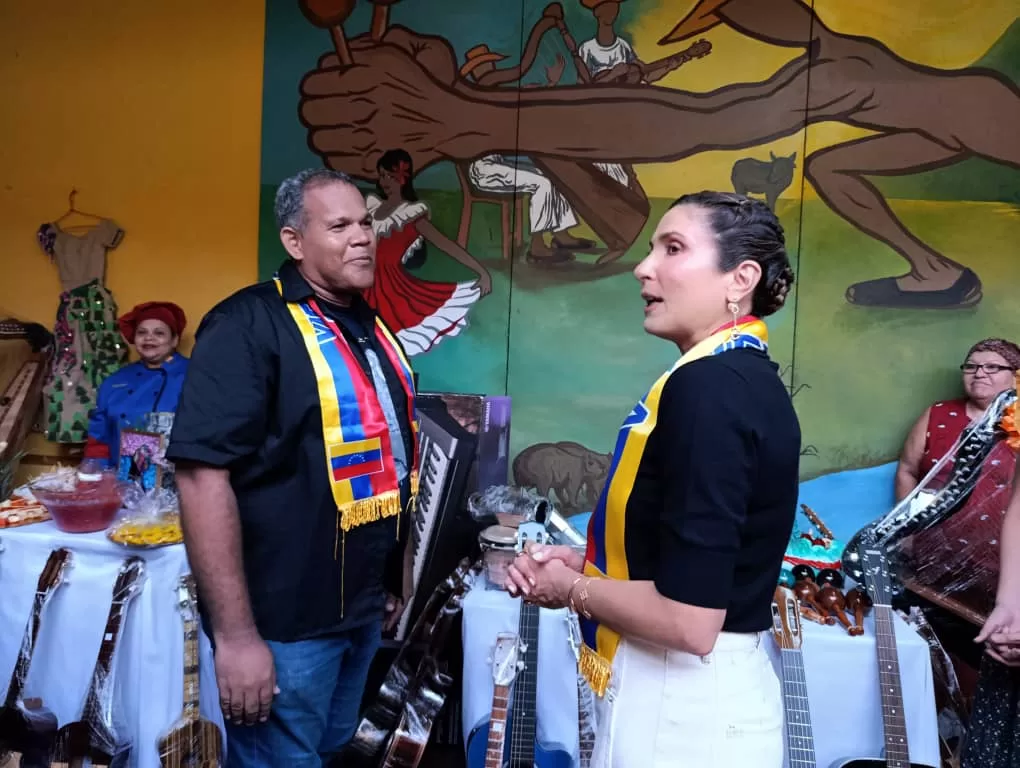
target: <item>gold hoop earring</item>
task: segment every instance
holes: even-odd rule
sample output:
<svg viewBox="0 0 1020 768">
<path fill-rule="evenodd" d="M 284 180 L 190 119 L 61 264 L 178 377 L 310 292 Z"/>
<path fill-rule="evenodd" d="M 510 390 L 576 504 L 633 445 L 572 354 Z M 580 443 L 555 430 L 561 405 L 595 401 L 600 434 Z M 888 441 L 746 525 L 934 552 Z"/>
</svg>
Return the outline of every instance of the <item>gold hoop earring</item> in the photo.
<svg viewBox="0 0 1020 768">
<path fill-rule="evenodd" d="M 738 336 L 737 325 L 739 318 L 740 306 L 735 302 L 729 301 L 727 307 L 733 318 L 733 324 L 730 335 L 731 340 L 736 340 Z"/>
</svg>

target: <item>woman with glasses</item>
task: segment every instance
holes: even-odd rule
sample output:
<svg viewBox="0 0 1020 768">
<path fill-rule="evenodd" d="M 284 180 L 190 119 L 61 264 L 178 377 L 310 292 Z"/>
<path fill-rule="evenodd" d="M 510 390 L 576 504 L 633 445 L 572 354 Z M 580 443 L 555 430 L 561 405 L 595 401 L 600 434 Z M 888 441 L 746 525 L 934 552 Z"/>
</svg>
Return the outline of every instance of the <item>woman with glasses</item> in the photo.
<svg viewBox="0 0 1020 768">
<path fill-rule="evenodd" d="M 963 609 L 984 616 L 994 608 L 999 569 L 998 542 L 1002 537 L 1004 511 L 1007 507 L 1016 463 L 1015 455 L 1004 440 L 996 443 L 983 462 L 977 479 L 965 502 L 943 521 L 908 538 L 899 545 L 912 582 L 932 599 L 921 599 L 913 589 L 903 594 L 907 604 L 919 605 L 952 661 L 965 701 L 987 683 L 978 684 L 978 670 L 982 665 L 982 645 L 973 642 L 979 627 L 962 617 Z M 1020 347 L 1010 341 L 995 338 L 982 340 L 971 348 L 961 366 L 964 397 L 932 404 L 918 419 L 906 440 L 896 473 L 895 492 L 897 502 L 906 497 L 953 447 L 966 428 L 982 415 L 998 394 L 1013 387 L 1015 374 L 1020 367 Z M 954 465 L 949 461 L 928 480 L 911 503 L 921 505 L 929 503 L 949 480 Z"/>
<path fill-rule="evenodd" d="M 1020 346 L 1002 339 L 990 338 L 977 343 L 970 349 L 961 367 L 965 398 L 937 402 L 924 411 L 911 430 L 905 442 L 895 476 L 895 496 L 897 503 L 908 495 L 940 459 L 950 450 L 965 428 L 981 416 L 997 395 L 1013 386 L 1015 373 L 1020 367 Z M 952 463 L 947 463 L 926 485 L 926 489 L 937 490 L 947 482 L 952 471 Z M 1003 475 L 1008 481 L 1012 476 L 1012 466 Z M 1005 456 L 1008 462 L 1014 461 L 1013 456 L 1007 452 Z"/>
</svg>

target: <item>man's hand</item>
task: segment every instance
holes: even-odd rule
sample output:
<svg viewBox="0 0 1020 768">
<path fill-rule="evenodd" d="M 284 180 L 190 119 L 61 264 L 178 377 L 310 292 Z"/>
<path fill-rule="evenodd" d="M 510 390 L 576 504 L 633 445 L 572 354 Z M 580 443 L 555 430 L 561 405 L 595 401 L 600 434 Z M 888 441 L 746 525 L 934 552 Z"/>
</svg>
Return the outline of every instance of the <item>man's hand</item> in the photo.
<svg viewBox="0 0 1020 768">
<path fill-rule="evenodd" d="M 382 629 L 384 634 L 391 632 L 395 629 L 403 613 L 406 601 L 391 594 L 387 594 L 386 599 L 384 617 Z"/>
<path fill-rule="evenodd" d="M 320 57 L 318 68 L 306 75 L 301 84 L 300 118 L 309 131 L 309 145 L 333 168 L 367 180 L 377 178 L 376 163 L 383 152 L 401 147 L 411 154 L 416 173 L 446 156 L 443 150 L 450 145 L 464 147 L 464 123 L 472 105 L 452 89 L 457 77 L 456 59 L 448 43 L 441 38 L 418 35 L 402 27 L 391 27 L 379 43 L 363 35 L 349 42 L 354 66 L 343 67 L 334 53 Z"/>
<path fill-rule="evenodd" d="M 257 634 L 238 640 L 217 639 L 214 658 L 216 675 L 224 718 L 236 725 L 250 725 L 268 720 L 272 699 L 280 691 L 276 686 L 273 656 L 267 644 Z"/>
</svg>

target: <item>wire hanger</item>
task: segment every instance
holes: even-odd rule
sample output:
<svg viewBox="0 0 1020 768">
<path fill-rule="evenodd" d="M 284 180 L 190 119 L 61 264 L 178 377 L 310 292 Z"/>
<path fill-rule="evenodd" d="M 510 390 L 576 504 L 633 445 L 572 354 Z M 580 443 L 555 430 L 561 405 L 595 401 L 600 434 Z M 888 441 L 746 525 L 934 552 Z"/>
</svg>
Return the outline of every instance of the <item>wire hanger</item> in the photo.
<svg viewBox="0 0 1020 768">
<path fill-rule="evenodd" d="M 77 213 L 78 215 L 93 219 L 97 223 L 103 220 L 103 217 L 77 209 L 75 206 L 75 198 L 77 194 L 77 190 L 73 187 L 69 195 L 69 206 L 67 211 L 53 223 L 59 224 L 73 214 Z M 73 225 L 71 228 L 84 227 L 91 226 L 88 224 Z"/>
</svg>

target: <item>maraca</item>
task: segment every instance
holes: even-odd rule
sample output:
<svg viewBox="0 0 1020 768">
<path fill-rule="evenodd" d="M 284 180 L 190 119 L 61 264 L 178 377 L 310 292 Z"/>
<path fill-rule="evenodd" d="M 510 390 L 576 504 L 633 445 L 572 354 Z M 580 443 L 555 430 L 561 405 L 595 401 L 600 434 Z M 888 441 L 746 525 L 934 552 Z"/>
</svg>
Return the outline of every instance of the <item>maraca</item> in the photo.
<svg viewBox="0 0 1020 768">
<path fill-rule="evenodd" d="M 835 623 L 835 619 L 829 615 L 825 608 L 820 605 L 816 599 L 818 588 L 814 582 L 804 579 L 802 579 L 796 582 L 793 590 L 795 594 L 802 603 L 811 606 L 823 618 L 823 623 L 831 625 Z"/>
<path fill-rule="evenodd" d="M 845 600 L 841 592 L 831 584 L 827 583 L 820 588 L 817 598 L 818 602 L 827 609 L 835 613 L 838 619 L 850 635 L 858 635 L 863 631 L 851 624 L 844 612 L 845 604 Z"/>
<path fill-rule="evenodd" d="M 336 52 L 341 63 L 350 66 L 353 62 L 342 25 L 354 10 L 355 0 L 299 0 L 299 5 L 306 18 L 315 26 L 330 30 Z"/>
<path fill-rule="evenodd" d="M 871 607 L 872 602 L 866 591 L 860 587 L 856 587 L 846 592 L 845 603 L 848 610 L 853 610 L 855 617 L 855 622 L 856 628 L 860 630 L 856 634 L 863 634 L 863 617 L 865 608 Z"/>
<path fill-rule="evenodd" d="M 798 564 L 793 566 L 792 571 L 795 582 L 807 579 L 806 580 L 814 582 L 815 580 L 815 574 L 814 569 L 807 565 L 803 564 Z"/>
<path fill-rule="evenodd" d="M 371 36 L 373 40 L 380 41 L 388 28 L 389 22 L 389 7 L 400 0 L 371 0 L 374 4 L 371 26 Z"/>
<path fill-rule="evenodd" d="M 842 589 L 844 582 L 844 576 L 838 571 L 831 568 L 826 568 L 818 571 L 816 580 L 819 585 L 830 584 L 837 589 Z"/>
</svg>

